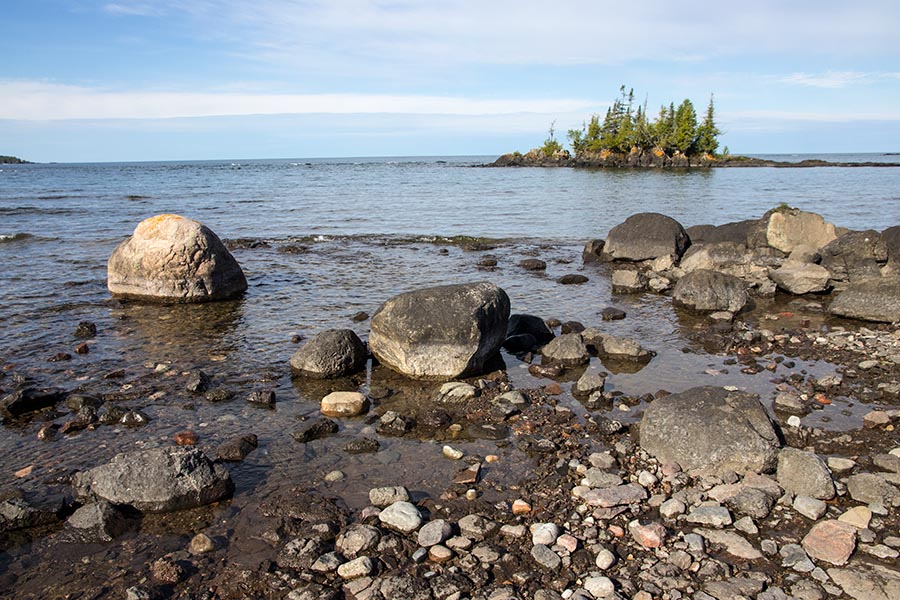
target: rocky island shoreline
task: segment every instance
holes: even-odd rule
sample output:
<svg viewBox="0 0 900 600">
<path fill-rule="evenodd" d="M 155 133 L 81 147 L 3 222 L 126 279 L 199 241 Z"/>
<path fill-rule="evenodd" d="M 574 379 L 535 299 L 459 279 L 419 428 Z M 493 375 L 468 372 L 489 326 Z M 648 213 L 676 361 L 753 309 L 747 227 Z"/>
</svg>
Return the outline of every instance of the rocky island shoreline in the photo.
<svg viewBox="0 0 900 600">
<path fill-rule="evenodd" d="M 497 285 L 485 282 L 418 289 L 387 299 L 371 317 L 367 341 L 346 329 L 323 330 L 302 344 L 286 366 L 299 386 L 321 386 L 321 416 L 283 426 L 301 460 L 351 421 L 363 419 L 367 426 L 343 448 L 343 456 L 386 455 L 391 439 L 421 440 L 428 451 L 435 443 L 456 474 L 441 493 L 425 494 L 399 474 L 392 485 L 368 488 L 363 506 L 317 489 L 309 480 L 229 504 L 247 458 L 264 451 L 251 430 L 217 447 L 207 447 L 194 431 L 182 431 L 155 447 L 125 450 L 106 464 L 90 465 L 46 485 L 65 491 L 41 496 L 6 489 L 0 505 L 0 538 L 6 551 L 31 543 L 43 564 L 0 561 L 0 587 L 20 597 L 228 598 L 485 600 L 618 598 L 635 600 L 818 599 L 893 599 L 900 593 L 900 441 L 895 427 L 900 417 L 900 225 L 881 231 L 846 231 L 813 214 L 782 205 L 757 219 L 724 225 L 686 227 L 655 212 L 634 215 L 584 247 L 582 272 L 559 278 L 559 285 L 582 285 L 592 278 L 609 277 L 615 298 L 658 294 L 693 316 L 691 342 L 725 358 L 725 366 L 774 385 L 772 395 L 715 384 L 632 397 L 610 387 L 608 369 L 639 369 L 655 359 L 654 340 L 612 336 L 601 323 L 559 322 L 554 315 L 509 314 L 514 301 Z M 180 216 L 162 215 L 141 223 L 109 260 L 109 292 L 125 301 L 198 303 L 243 295 L 248 282 L 225 245 L 208 228 Z M 119 398 L 85 389 L 38 388 L 26 374 L 4 368 L 0 383 L 5 427 L 42 422 L 38 435 L 52 441 L 114 424 L 150 428 L 139 408 L 121 409 Z M 208 373 L 161 370 L 152 376 L 174 379 L 201 400 L 276 406 L 275 394 L 262 385 L 233 391 L 227 398 Z M 850 415 L 846 431 L 805 426 L 803 415 L 839 407 Z M 526 368 L 534 385 L 516 387 L 509 368 L 496 366 L 501 350 Z M 798 363 L 809 358 L 829 361 L 834 371 L 819 377 Z M 396 373 L 389 387 L 367 383 L 376 366 Z M 390 402 L 399 389 L 416 395 L 403 410 Z M 75 331 L 80 340 L 94 340 L 97 328 L 85 322 Z M 541 272 L 547 263 L 533 256 L 519 267 Z M 608 306 L 601 319 L 630 318 L 616 306 Z M 169 527 L 184 533 L 154 542 L 154 533 Z M 325 479 L 344 477 L 339 460 Z M 37 573 L 55 569 L 56 585 Z M 497 260 L 483 257 L 484 269 L 494 268 Z M 789 295 L 788 309 L 773 298 Z"/>
</svg>

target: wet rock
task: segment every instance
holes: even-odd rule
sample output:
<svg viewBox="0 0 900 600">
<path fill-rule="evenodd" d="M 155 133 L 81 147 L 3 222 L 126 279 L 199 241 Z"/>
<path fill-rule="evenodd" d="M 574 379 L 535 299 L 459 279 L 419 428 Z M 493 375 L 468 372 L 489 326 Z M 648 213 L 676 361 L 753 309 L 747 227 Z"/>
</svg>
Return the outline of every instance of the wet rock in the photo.
<svg viewBox="0 0 900 600">
<path fill-rule="evenodd" d="M 90 346 L 86 343 L 81 343 L 76 345 L 74 350 L 76 354 L 83 355 L 87 355 L 90 351 Z"/>
<path fill-rule="evenodd" d="M 360 311 L 351 316 L 351 320 L 354 322 L 362 322 L 368 320 L 369 316 L 365 311 Z"/>
<path fill-rule="evenodd" d="M 364 394 L 357 392 L 332 392 L 326 396 L 321 400 L 320 409 L 323 415 L 331 417 L 353 417 L 364 413 L 368 410 L 369 404 L 369 400 Z"/>
<path fill-rule="evenodd" d="M 474 484 L 478 482 L 480 477 L 481 469 L 480 463 L 475 463 L 461 470 L 455 475 L 453 480 L 455 484 L 468 485 Z"/>
<path fill-rule="evenodd" d="M 302 443 L 307 443 L 311 441 L 323 438 L 335 433 L 339 430 L 337 423 L 325 417 L 315 419 L 303 424 L 303 426 L 292 434 L 295 440 Z"/>
<path fill-rule="evenodd" d="M 119 421 L 124 427 L 133 428 L 140 427 L 146 425 L 150 420 L 146 414 L 138 410 L 133 410 L 123 413 Z"/>
<path fill-rule="evenodd" d="M 679 223 L 669 217 L 656 213 L 639 213 L 629 217 L 622 223 L 613 227 L 606 238 L 602 253 L 607 260 L 644 261 L 671 254 L 680 258 L 690 243 L 687 233 Z"/>
<path fill-rule="evenodd" d="M 376 548 L 382 536 L 380 531 L 376 528 L 369 525 L 360 524 L 356 524 L 349 527 L 335 539 L 335 549 L 348 559 L 352 559 L 370 552 Z"/>
<path fill-rule="evenodd" d="M 359 371 L 364 367 L 367 359 L 367 352 L 365 346 L 354 331 L 347 329 L 329 329 L 316 334 L 293 354 L 290 360 L 291 371 L 294 376 L 301 376 L 322 379 L 330 379 L 350 375 Z"/>
<path fill-rule="evenodd" d="M 613 271 L 611 278 L 611 284 L 613 293 L 623 294 L 636 293 L 642 292 L 647 286 L 647 282 L 646 278 L 641 272 L 631 269 L 618 269 Z"/>
<path fill-rule="evenodd" d="M 621 320 L 626 318 L 626 313 L 625 311 L 615 307 L 605 307 L 600 313 L 602 320 L 606 321 Z"/>
<path fill-rule="evenodd" d="M 76 474 L 73 478 L 73 487 L 79 497 L 96 497 L 112 503 L 128 505 L 145 512 L 166 512 L 202 506 L 230 496 L 235 488 L 226 469 L 220 465 L 212 463 L 201 450 L 191 447 L 171 447 L 118 454 L 107 464 Z"/>
<path fill-rule="evenodd" d="M 565 367 L 558 363 L 552 363 L 547 365 L 539 364 L 532 364 L 528 366 L 528 373 L 535 377 L 553 378 L 557 377 L 565 371 Z"/>
<path fill-rule="evenodd" d="M 412 418 L 401 415 L 393 411 L 386 411 L 380 418 L 376 430 L 379 434 L 390 436 L 402 436 L 414 428 L 415 422 Z"/>
<path fill-rule="evenodd" d="M 593 240 L 589 240 L 585 245 L 582 252 L 582 259 L 584 263 L 598 262 L 602 262 L 602 251 L 605 244 L 605 240 L 595 239 Z"/>
<path fill-rule="evenodd" d="M 455 381 L 453 382 L 448 382 L 442 385 L 435 396 L 435 401 L 439 403 L 454 404 L 463 404 L 475 398 L 477 394 L 477 390 L 474 386 L 461 382 Z"/>
<path fill-rule="evenodd" d="M 534 349 L 538 346 L 536 338 L 533 335 L 525 333 L 527 334 L 519 334 L 507 337 L 502 346 L 506 351 L 514 354 L 532 351 Z"/>
<path fill-rule="evenodd" d="M 173 436 L 173 441 L 179 446 L 191 446 L 196 445 L 198 438 L 197 434 L 191 430 L 184 430 L 175 433 Z"/>
<path fill-rule="evenodd" d="M 369 491 L 369 500 L 372 505 L 380 508 L 388 506 L 397 502 L 408 502 L 410 497 L 406 488 L 401 486 L 389 486 L 374 488 Z"/>
<path fill-rule="evenodd" d="M 689 273 L 680 279 L 673 290 L 673 299 L 676 304 L 697 312 L 707 312 L 726 311 L 737 313 L 746 305 L 749 299 L 745 283 L 736 277 L 711 270 L 699 269 Z"/>
<path fill-rule="evenodd" d="M 552 340 L 555 336 L 546 323 L 539 317 L 528 314 L 512 314 L 509 319 L 507 329 L 507 336 L 510 337 L 527 334 L 535 338 L 537 346 L 542 346 Z"/>
<path fill-rule="evenodd" d="M 253 405 L 262 406 L 268 408 L 274 408 L 276 401 L 276 396 L 274 390 L 258 390 L 250 393 L 250 394 L 247 398 L 247 402 Z"/>
<path fill-rule="evenodd" d="M 350 454 L 361 454 L 378 452 L 380 445 L 377 439 L 366 437 L 362 437 L 349 441 L 344 447 L 344 451 Z"/>
<path fill-rule="evenodd" d="M 83 407 L 99 408 L 102 403 L 98 397 L 87 394 L 73 393 L 66 396 L 65 405 L 74 412 L 80 411 Z"/>
<path fill-rule="evenodd" d="M 827 501 L 835 496 L 835 489 L 830 471 L 821 458 L 811 452 L 788 447 L 781 450 L 778 456 L 777 473 L 777 481 L 783 488 L 792 494 L 807 496 Z"/>
<path fill-rule="evenodd" d="M 797 394 L 789 392 L 781 392 L 776 395 L 773 405 L 775 410 L 788 414 L 801 416 L 809 413 L 810 409 L 804 401 Z"/>
<path fill-rule="evenodd" d="M 250 434 L 235 437 L 219 445 L 217 449 L 217 455 L 221 460 L 229 462 L 239 462 L 244 460 L 258 445 L 257 435 L 251 434 Z"/>
<path fill-rule="evenodd" d="M 779 268 L 769 271 L 769 275 L 779 288 L 792 294 L 799 295 L 825 291 L 829 286 L 830 272 L 825 268 L 816 264 L 787 262 Z"/>
<path fill-rule="evenodd" d="M 524 269 L 528 271 L 544 271 L 546 268 L 546 262 L 542 260 L 535 258 L 529 258 L 523 260 L 519 262 L 519 266 Z"/>
<path fill-rule="evenodd" d="M 594 349 L 598 356 L 639 361 L 649 360 L 652 355 L 652 353 L 644 348 L 636 341 L 629 338 L 615 336 L 601 332 L 593 328 L 586 330 L 582 334 L 586 344 L 590 347 Z"/>
<path fill-rule="evenodd" d="M 136 228 L 132 236 L 120 244 L 112 254 L 108 262 L 107 280 L 108 288 L 114 297 L 166 302 L 201 302 L 233 298 L 242 294 L 247 288 L 246 278 L 237 262 L 214 233 L 207 227 L 195 221 L 176 215 L 159 215 L 141 222 Z"/>
<path fill-rule="evenodd" d="M 774 428 L 757 396 L 743 392 L 708 386 L 695 388 L 655 400 L 646 410 L 641 422 L 640 433 L 641 447 L 663 463 L 674 462 L 686 470 L 700 474 L 709 473 L 765 471 L 775 466 L 779 444 Z"/>
<path fill-rule="evenodd" d="M 372 317 L 369 344 L 372 352 L 382 364 L 410 377 L 434 379 L 452 379 L 480 373 L 489 359 L 495 356 L 506 337 L 509 314 L 509 298 L 503 290 L 491 283 L 478 283 L 434 287 L 401 294 L 385 302 Z"/>
<path fill-rule="evenodd" d="M 312 564 L 323 554 L 327 551 L 325 545 L 321 540 L 312 538 L 308 539 L 302 538 L 297 538 L 288 542 L 279 552 L 276 558 L 276 564 L 283 568 L 291 568 L 300 571 L 310 569 Z"/>
<path fill-rule="evenodd" d="M 589 281 L 588 277 L 578 274 L 567 274 L 560 277 L 556 280 L 558 284 L 565 285 L 577 285 L 585 283 Z"/>
<path fill-rule="evenodd" d="M 585 326 L 581 323 L 577 321 L 566 321 L 561 324 L 560 329 L 561 334 L 576 333 L 580 333 L 585 330 Z"/>
<path fill-rule="evenodd" d="M 125 589 L 125 600 L 153 600 L 156 596 L 151 591 L 144 587 L 140 586 L 133 586 Z"/>
<path fill-rule="evenodd" d="M 6 532 L 49 524 L 57 521 L 60 506 L 49 508 L 29 501 L 18 493 L 0 501 L 0 532 Z"/>
<path fill-rule="evenodd" d="M 560 365 L 564 367 L 576 367 L 588 363 L 590 359 L 590 354 L 584 341 L 580 333 L 563 334 L 553 339 L 542 348 L 541 353 L 544 359 L 551 363 Z"/>
<path fill-rule="evenodd" d="M 390 528 L 398 531 L 402 533 L 410 533 L 419 528 L 423 520 L 422 515 L 414 505 L 405 501 L 397 501 L 383 509 L 379 514 L 379 519 L 381 523 Z"/>
<path fill-rule="evenodd" d="M 856 600 L 894 600 L 900 596 L 900 571 L 882 565 L 858 561 L 854 561 L 844 568 L 831 568 L 827 570 L 828 575 L 843 591 L 846 595 Z"/>
<path fill-rule="evenodd" d="M 205 392 L 208 390 L 211 383 L 211 378 L 207 374 L 200 370 L 196 370 L 189 373 L 185 388 L 188 392 L 200 394 Z"/>
<path fill-rule="evenodd" d="M 593 393 L 598 391 L 602 391 L 605 385 L 606 378 L 606 374 L 589 371 L 586 371 L 576 382 L 572 388 L 573 395 L 580 396 L 588 396 Z"/>
<path fill-rule="evenodd" d="M 76 414 L 74 418 L 65 422 L 60 428 L 59 432 L 64 434 L 84 430 L 98 421 L 96 409 L 90 406 L 83 406 Z"/>
<path fill-rule="evenodd" d="M 57 389 L 40 389 L 32 387 L 25 387 L 9 394 L 0 399 L 0 415 L 10 418 L 15 418 L 54 406 L 64 398 L 64 392 Z"/>
<path fill-rule="evenodd" d="M 100 423 L 106 425 L 111 425 L 120 423 L 125 414 L 124 409 L 113 405 L 105 405 L 104 411 L 99 416 Z"/>
<path fill-rule="evenodd" d="M 851 525 L 835 520 L 826 520 L 816 524 L 802 540 L 802 546 L 809 556 L 815 560 L 826 562 L 836 566 L 841 566 L 845 564 L 856 547 L 856 537 L 857 529 Z"/>
<path fill-rule="evenodd" d="M 835 297 L 828 309 L 830 313 L 834 315 L 870 321 L 890 323 L 900 321 L 900 276 L 893 276 L 852 283 Z"/>
<path fill-rule="evenodd" d="M 74 334 L 76 338 L 94 338 L 97 334 L 97 326 L 93 322 L 87 321 L 80 321 L 76 327 Z"/>
</svg>

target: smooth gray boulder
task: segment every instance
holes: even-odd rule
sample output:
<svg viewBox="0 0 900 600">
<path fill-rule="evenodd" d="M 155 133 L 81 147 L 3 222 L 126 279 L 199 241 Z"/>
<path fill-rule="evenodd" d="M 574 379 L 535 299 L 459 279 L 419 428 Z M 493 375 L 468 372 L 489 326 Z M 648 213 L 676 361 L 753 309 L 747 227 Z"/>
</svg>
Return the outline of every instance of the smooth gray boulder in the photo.
<svg viewBox="0 0 900 600">
<path fill-rule="evenodd" d="M 878 278 L 851 284 L 834 298 L 829 308 L 829 312 L 834 315 L 870 321 L 887 323 L 900 322 L 900 276 Z"/>
<path fill-rule="evenodd" d="M 98 498 L 114 504 L 131 506 L 141 511 L 160 513 L 199 507 L 230 496 L 235 488 L 227 470 L 220 464 L 212 463 L 200 449 L 189 447 L 166 447 L 119 454 L 108 463 L 74 475 L 72 484 L 77 496 L 81 498 Z"/>
<path fill-rule="evenodd" d="M 200 223 L 178 215 L 163 214 L 142 221 L 131 236 L 120 244 L 109 257 L 107 277 L 108 288 L 114 297 L 168 303 L 192 303 L 230 299 L 240 295 L 247 290 L 247 281 L 238 263 L 213 231 Z"/>
<path fill-rule="evenodd" d="M 402 374 L 413 378 L 447 380 L 481 373 L 486 362 L 497 354 L 500 346 L 506 337 L 510 308 L 509 298 L 505 292 L 493 283 L 480 283 L 449 285 L 417 290 L 398 295 L 385 302 L 371 318 L 369 344 L 371 352 L 381 363 Z"/>
<path fill-rule="evenodd" d="M 318 333 L 296 351 L 290 359 L 291 372 L 295 376 L 305 376 L 313 378 L 326 379 L 341 377 L 355 373 L 364 368 L 367 358 L 367 353 L 365 345 L 353 331 L 348 329 L 330 329 Z"/>
<path fill-rule="evenodd" d="M 603 256 L 608 260 L 641 261 L 656 258 L 670 254 L 680 258 L 690 244 L 690 240 L 682 225 L 670 217 L 656 213 L 639 213 L 629 217 L 622 223 L 612 228 L 607 236 L 603 250 Z"/>
<path fill-rule="evenodd" d="M 685 470 L 697 474 L 716 474 L 732 471 L 739 473 L 768 471 L 775 467 L 780 445 L 778 437 L 765 409 L 756 395 L 712 386 L 694 388 L 653 401 L 645 411 L 640 427 L 640 443 L 642 448 L 654 456 L 662 463 L 675 462 Z"/>
<path fill-rule="evenodd" d="M 673 291 L 673 298 L 676 304 L 698 312 L 709 312 L 726 311 L 737 313 L 745 306 L 749 299 L 745 283 L 736 277 L 710 270 L 698 269 L 687 274 L 678 281 Z"/>
</svg>

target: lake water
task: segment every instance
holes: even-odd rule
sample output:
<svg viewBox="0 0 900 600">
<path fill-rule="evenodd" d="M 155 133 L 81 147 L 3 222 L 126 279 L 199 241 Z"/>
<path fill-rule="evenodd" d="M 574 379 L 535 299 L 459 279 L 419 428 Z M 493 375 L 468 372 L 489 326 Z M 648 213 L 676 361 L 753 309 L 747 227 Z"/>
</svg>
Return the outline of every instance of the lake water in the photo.
<svg viewBox="0 0 900 600">
<path fill-rule="evenodd" d="M 666 296 L 613 296 L 606 271 L 581 262 L 581 248 L 635 212 L 666 213 L 686 226 L 756 218 L 782 202 L 821 214 L 841 227 L 883 229 L 900 223 L 900 168 L 760 168 L 669 171 L 477 168 L 495 157 L 375 159 L 230 161 L 165 163 L 0 165 L 0 392 L 7 393 L 21 376 L 43 385 L 113 397 L 125 408 L 138 408 L 152 418 L 149 425 L 136 431 L 111 426 L 41 442 L 35 436 L 42 422 L 70 419 L 66 410 L 0 426 L 0 490 L 21 487 L 39 489 L 59 474 L 99 463 L 126 449 L 170 442 L 173 432 L 188 428 L 198 431 L 204 448 L 250 430 L 260 437 L 260 448 L 232 472 L 238 483 L 236 506 L 287 482 L 322 486 L 322 474 L 338 467 L 350 475 L 329 489 L 360 505 L 369 486 L 403 483 L 428 492 L 452 478 L 455 466 L 440 458 L 440 446 L 426 440 L 384 440 L 383 449 L 396 453 L 394 462 L 381 464 L 379 454 L 349 457 L 338 450 L 346 440 L 367 430 L 364 420 L 346 421 L 335 441 L 301 448 L 288 435 L 299 419 L 317 414 L 323 388 L 290 381 L 287 362 L 296 345 L 290 338 L 330 327 L 350 327 L 365 338 L 369 324 L 349 319 L 358 310 L 372 314 L 383 300 L 402 291 L 438 284 L 491 280 L 508 291 L 514 311 L 572 320 L 634 338 L 659 354 L 642 371 L 612 373 L 607 386 L 635 396 L 662 389 L 675 392 L 703 383 L 738 385 L 771 400 L 772 386 L 765 377 L 732 373 L 713 378 L 707 372 L 722 369 L 723 358 L 685 347 L 685 332 L 698 324 L 676 313 Z M 154 306 L 111 301 L 105 286 L 106 262 L 116 245 L 147 217 L 170 211 L 199 220 L 230 242 L 251 286 L 242 300 L 205 306 Z M 382 369 L 370 369 L 361 387 L 385 386 L 399 391 L 382 408 L 414 401 L 435 386 L 403 384 Z M 213 376 L 214 385 L 235 393 L 235 399 L 213 404 L 184 391 L 185 372 L 199 368 Z M 251 390 L 275 388 L 279 402 L 274 412 L 252 408 L 243 400 Z M 74 354 L 78 321 L 92 321 L 99 329 L 87 355 Z M 521 386 L 541 386 L 514 357 L 504 356 L 511 380 Z M 627 320 L 601 324 L 599 310 L 612 304 L 627 310 Z M 532 255 L 548 262 L 546 273 L 526 272 L 515 265 Z M 825 156 L 834 161 L 898 161 L 900 157 L 875 155 Z M 581 286 L 560 286 L 555 279 L 567 273 L 584 273 L 591 281 Z M 489 442 L 474 440 L 463 445 L 468 453 L 498 452 Z M 828 364 L 800 364 L 812 373 L 829 371 Z M 486 255 L 498 259 L 496 269 L 477 266 Z M 14 478 L 15 470 L 34 465 L 28 477 Z M 57 353 L 70 353 L 71 360 L 49 362 Z M 561 401 L 579 411 L 578 403 L 566 395 Z"/>
</svg>

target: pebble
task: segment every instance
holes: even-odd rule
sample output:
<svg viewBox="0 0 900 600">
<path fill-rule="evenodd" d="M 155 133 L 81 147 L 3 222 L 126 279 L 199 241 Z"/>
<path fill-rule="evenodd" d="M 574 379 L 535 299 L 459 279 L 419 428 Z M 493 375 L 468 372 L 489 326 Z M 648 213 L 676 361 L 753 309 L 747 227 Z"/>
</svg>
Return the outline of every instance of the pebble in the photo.
<svg viewBox="0 0 900 600">
<path fill-rule="evenodd" d="M 531 505 L 527 502 L 520 499 L 516 499 L 512 504 L 512 513 L 515 515 L 522 515 L 529 514 L 532 509 Z"/>
<path fill-rule="evenodd" d="M 532 525 L 530 529 L 532 536 L 532 543 L 536 545 L 541 544 L 548 546 L 553 545 L 556 541 L 560 534 L 559 526 L 553 523 L 537 523 Z"/>
<path fill-rule="evenodd" d="M 542 544 L 537 544 L 532 547 L 531 554 L 536 563 L 540 566 L 550 571 L 555 572 L 561 567 L 561 558 L 547 546 Z"/>
<path fill-rule="evenodd" d="M 342 471 L 338 470 L 333 470 L 325 475 L 323 479 L 327 482 L 336 482 L 341 480 L 346 477 Z"/>
<path fill-rule="evenodd" d="M 432 562 L 441 563 L 451 560 L 454 556 L 453 551 L 442 545 L 433 545 L 428 550 L 428 557 Z"/>
<path fill-rule="evenodd" d="M 629 523 L 629 531 L 637 543 L 646 548 L 658 548 L 662 545 L 667 535 L 666 529 L 661 523 L 655 522 L 645 525 L 636 520 Z"/>
<path fill-rule="evenodd" d="M 757 535 L 759 531 L 757 527 L 752 518 L 748 516 L 745 516 L 738 520 L 734 522 L 734 529 L 753 536 Z"/>
<path fill-rule="evenodd" d="M 189 546 L 189 553 L 196 555 L 212 552 L 216 549 L 216 544 L 209 536 L 203 533 L 197 533 L 192 539 Z"/>
<path fill-rule="evenodd" d="M 464 517 L 458 521 L 458 525 L 461 535 L 476 541 L 481 541 L 498 529 L 498 524 L 480 515 L 472 514 Z"/>
<path fill-rule="evenodd" d="M 605 570 L 611 567 L 616 561 L 615 555 L 609 550 L 604 548 L 598 552 L 595 561 L 595 565 L 601 570 Z"/>
<path fill-rule="evenodd" d="M 797 512 L 807 518 L 815 521 L 821 518 L 825 513 L 827 509 L 827 505 L 821 500 L 807 496 L 802 495 L 795 497 L 792 506 Z"/>
<path fill-rule="evenodd" d="M 578 547 L 578 539 L 573 536 L 569 534 L 564 534 L 557 537 L 556 544 L 566 549 L 570 554 L 576 551 Z"/>
<path fill-rule="evenodd" d="M 422 526 L 418 533 L 417 541 L 419 545 L 426 548 L 441 544 L 451 537 L 452 533 L 452 529 L 451 524 L 447 521 L 442 519 L 438 519 L 429 522 Z"/>
<path fill-rule="evenodd" d="M 418 529 L 422 522 L 422 515 L 414 505 L 405 501 L 397 501 L 383 509 L 379 514 L 379 518 L 380 522 L 389 527 L 403 533 L 409 533 Z"/>
<path fill-rule="evenodd" d="M 509 524 L 501 526 L 499 534 L 503 536 L 514 539 L 518 539 L 524 537 L 527 533 L 526 527 L 523 525 L 507 525 Z"/>
<path fill-rule="evenodd" d="M 793 415 L 788 418 L 787 422 L 788 426 L 795 428 L 799 428 L 801 425 L 801 420 L 798 416 L 794 415 Z"/>
<path fill-rule="evenodd" d="M 615 586 L 610 578 L 603 576 L 595 576 L 593 577 L 589 577 L 584 580 L 583 587 L 595 598 L 605 598 L 611 596 L 615 593 Z"/>
<path fill-rule="evenodd" d="M 448 445 L 444 445 L 442 449 L 442 453 L 444 457 L 453 460 L 458 460 L 463 458 L 464 454 L 461 450 L 455 449 Z"/>
<path fill-rule="evenodd" d="M 851 471 L 857 464 L 854 460 L 838 457 L 827 457 L 826 463 L 830 470 L 837 474 L 845 473 Z"/>
<path fill-rule="evenodd" d="M 479 495 L 477 490 L 473 489 L 468 489 L 465 494 L 466 499 L 471 501 L 477 499 Z"/>
<path fill-rule="evenodd" d="M 337 572 L 340 577 L 346 580 L 355 579 L 370 575 L 373 571 L 373 564 L 370 557 L 362 556 L 341 565 L 337 568 Z"/>
<path fill-rule="evenodd" d="M 891 420 L 887 412 L 880 410 L 873 410 L 865 415 L 863 418 L 863 424 L 865 428 L 876 428 L 889 424 Z"/>
<path fill-rule="evenodd" d="M 401 486 L 389 486 L 385 487 L 373 488 L 369 490 L 369 500 L 372 505 L 378 507 L 384 507 L 399 501 L 409 501 L 409 495 L 407 489 Z"/>
<path fill-rule="evenodd" d="M 686 505 L 678 499 L 672 498 L 662 503 L 659 508 L 659 512 L 662 517 L 668 519 L 673 519 L 686 511 Z"/>
</svg>

